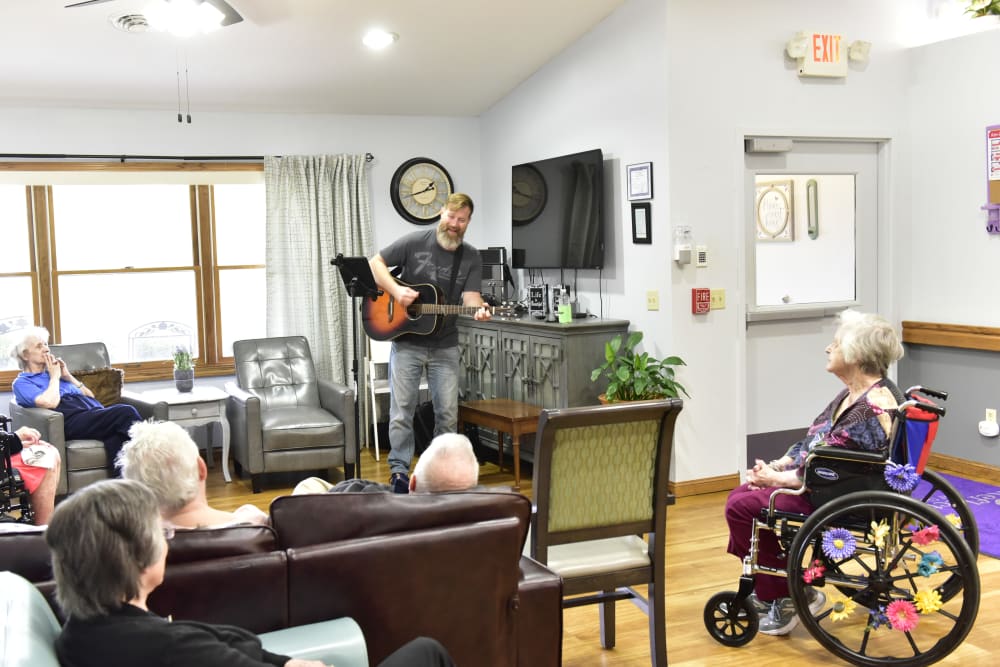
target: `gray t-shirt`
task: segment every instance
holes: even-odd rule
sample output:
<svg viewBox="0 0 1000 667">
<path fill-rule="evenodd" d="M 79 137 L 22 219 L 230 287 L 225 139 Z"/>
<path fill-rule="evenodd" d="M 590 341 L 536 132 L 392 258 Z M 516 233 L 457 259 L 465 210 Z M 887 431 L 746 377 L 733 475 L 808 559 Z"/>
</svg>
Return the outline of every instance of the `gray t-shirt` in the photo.
<svg viewBox="0 0 1000 667">
<path fill-rule="evenodd" d="M 444 296 L 444 303 L 462 305 L 462 293 L 468 291 L 480 292 L 482 277 L 482 263 L 478 250 L 465 241 L 454 287 L 451 294 L 447 294 L 456 253 L 443 249 L 436 240 L 436 226 L 430 229 L 409 234 L 395 241 L 379 252 L 388 267 L 403 267 L 399 280 L 409 284 L 430 284 L 436 286 Z M 446 316 L 439 330 L 429 335 L 402 335 L 397 341 L 438 348 L 457 345 L 456 316 Z"/>
</svg>

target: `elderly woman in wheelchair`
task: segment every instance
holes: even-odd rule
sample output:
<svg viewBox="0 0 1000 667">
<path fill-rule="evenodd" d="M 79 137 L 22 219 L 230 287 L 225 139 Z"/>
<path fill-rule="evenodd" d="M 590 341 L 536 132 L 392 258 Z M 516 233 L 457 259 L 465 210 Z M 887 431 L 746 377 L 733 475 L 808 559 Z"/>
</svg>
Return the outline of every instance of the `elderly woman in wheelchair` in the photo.
<svg viewBox="0 0 1000 667">
<path fill-rule="evenodd" d="M 744 560 L 739 592 L 720 592 L 707 603 L 703 620 L 711 635 L 723 644 L 740 647 L 759 633 L 786 635 L 800 622 L 828 649 L 849 662 L 865 665 L 921 665 L 936 661 L 954 649 L 970 630 L 978 608 L 979 583 L 975 560 L 979 537 L 965 501 L 941 478 L 928 470 L 920 483 L 926 453 L 914 455 L 906 443 L 906 419 L 928 414 L 935 419 L 945 411 L 925 399 L 909 395 L 918 391 L 944 399 L 947 395 L 917 387 L 903 395 L 885 375 L 889 365 L 903 355 L 902 347 L 892 326 L 880 316 L 844 310 L 833 342 L 826 349 L 828 370 L 846 385 L 814 421 L 805 438 L 772 463 L 757 462 L 747 473 L 747 482 L 730 493 L 725 511 L 730 530 L 728 551 Z M 955 511 L 947 516 L 925 502 L 932 495 L 942 495 Z"/>
</svg>

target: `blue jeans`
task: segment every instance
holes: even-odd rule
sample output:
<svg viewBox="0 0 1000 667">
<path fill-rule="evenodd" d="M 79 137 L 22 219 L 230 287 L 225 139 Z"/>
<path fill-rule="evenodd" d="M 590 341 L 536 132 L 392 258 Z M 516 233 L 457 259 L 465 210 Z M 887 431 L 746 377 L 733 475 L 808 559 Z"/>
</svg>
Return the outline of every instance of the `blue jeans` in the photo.
<svg viewBox="0 0 1000 667">
<path fill-rule="evenodd" d="M 442 348 L 430 348 L 396 340 L 392 345 L 389 368 L 389 377 L 391 389 L 388 434 L 391 447 L 388 460 L 391 473 L 401 472 L 408 475 L 414 452 L 413 417 L 419 398 L 419 387 L 422 374 L 426 370 L 427 378 L 435 415 L 435 436 L 444 433 L 455 432 L 457 426 L 459 351 L 457 346 Z"/>
</svg>

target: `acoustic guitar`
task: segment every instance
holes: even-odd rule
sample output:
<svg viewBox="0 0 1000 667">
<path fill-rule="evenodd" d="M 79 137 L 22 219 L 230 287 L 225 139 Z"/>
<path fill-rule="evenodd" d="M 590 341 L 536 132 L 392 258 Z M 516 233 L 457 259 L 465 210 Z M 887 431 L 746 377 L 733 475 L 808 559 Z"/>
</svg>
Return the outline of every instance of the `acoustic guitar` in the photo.
<svg viewBox="0 0 1000 667">
<path fill-rule="evenodd" d="M 442 293 L 436 286 L 429 284 L 410 284 L 397 280 L 397 282 L 418 292 L 418 298 L 407 307 L 400 306 L 394 298 L 385 293 L 374 300 L 368 298 L 364 299 L 361 309 L 364 328 L 370 338 L 382 341 L 394 339 L 404 334 L 429 335 L 437 331 L 442 325 L 444 316 L 464 314 L 473 315 L 479 308 L 475 306 L 452 305 L 441 303 L 444 299 Z"/>
</svg>

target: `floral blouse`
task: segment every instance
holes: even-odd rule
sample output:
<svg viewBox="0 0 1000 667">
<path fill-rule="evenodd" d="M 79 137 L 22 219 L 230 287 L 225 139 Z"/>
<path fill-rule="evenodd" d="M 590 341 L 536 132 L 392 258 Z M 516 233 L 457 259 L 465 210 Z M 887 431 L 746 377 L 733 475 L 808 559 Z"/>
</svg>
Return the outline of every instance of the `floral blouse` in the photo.
<svg viewBox="0 0 1000 667">
<path fill-rule="evenodd" d="M 838 408 L 849 394 L 847 389 L 842 390 L 814 421 L 805 438 L 796 443 L 785 453 L 795 461 L 799 477 L 803 474 L 805 459 L 814 447 L 822 445 L 835 446 L 868 451 L 886 451 L 889 446 L 888 438 L 891 430 L 893 415 L 898 403 L 891 381 L 883 379 L 874 384 L 856 401 L 835 417 Z"/>
</svg>

